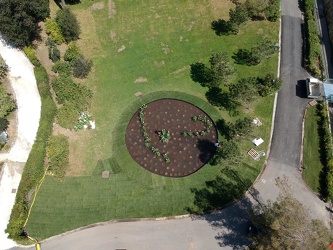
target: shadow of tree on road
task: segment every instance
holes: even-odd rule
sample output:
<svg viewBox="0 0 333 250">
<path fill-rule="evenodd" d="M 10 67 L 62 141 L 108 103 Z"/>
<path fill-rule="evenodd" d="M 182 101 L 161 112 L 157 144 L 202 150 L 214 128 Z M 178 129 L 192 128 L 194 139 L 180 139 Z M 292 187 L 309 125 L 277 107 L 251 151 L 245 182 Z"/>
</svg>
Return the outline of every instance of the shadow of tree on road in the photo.
<svg viewBox="0 0 333 250">
<path fill-rule="evenodd" d="M 195 188 L 191 190 L 195 194 L 194 206 L 188 209 L 188 211 L 193 214 L 197 214 L 192 219 L 198 219 L 205 220 L 218 232 L 215 238 L 219 247 L 228 246 L 233 248 L 231 249 L 243 249 L 251 243 L 247 237 L 248 229 L 250 222 L 249 210 L 252 209 L 253 201 L 246 197 L 244 197 L 239 201 L 226 207 L 226 205 L 240 198 L 252 184 L 249 179 L 241 179 L 235 170 L 227 168 L 221 171 L 221 176 L 217 176 L 214 180 L 206 182 L 206 187 L 199 189 Z M 254 201 L 261 202 L 258 191 L 252 187 L 248 191 Z M 204 214 L 200 214 L 201 211 L 205 212 L 214 211 L 210 213 Z M 216 209 L 225 207 L 223 210 L 216 210 Z"/>
</svg>

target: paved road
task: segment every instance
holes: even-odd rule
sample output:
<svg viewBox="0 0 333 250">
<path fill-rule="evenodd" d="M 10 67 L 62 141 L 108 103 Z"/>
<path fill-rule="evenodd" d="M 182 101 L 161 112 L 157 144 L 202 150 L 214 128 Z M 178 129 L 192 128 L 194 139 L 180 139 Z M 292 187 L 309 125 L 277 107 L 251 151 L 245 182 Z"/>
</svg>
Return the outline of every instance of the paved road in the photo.
<svg viewBox="0 0 333 250">
<path fill-rule="evenodd" d="M 302 66 L 302 25 L 302 16 L 297 1 L 287 1 L 282 1 L 282 31 L 281 42 L 282 46 L 281 57 L 281 70 L 280 76 L 284 83 L 283 87 L 279 92 L 278 96 L 275 120 L 275 127 L 272 140 L 271 150 L 266 169 L 259 181 L 255 184 L 255 188 L 259 191 L 261 196 L 265 199 L 272 198 L 278 194 L 278 190 L 274 183 L 276 177 L 284 175 L 288 177 L 292 189 L 296 198 L 309 207 L 310 212 L 314 218 L 318 218 L 323 220 L 328 226 L 328 213 L 325 208 L 325 204 L 313 193 L 309 190 L 302 179 L 299 169 L 302 138 L 302 122 L 304 111 L 309 100 L 303 97 L 307 96 L 305 92 L 304 79 L 309 75 Z"/>
<path fill-rule="evenodd" d="M 198 218 L 185 218 L 173 220 L 112 223 L 70 233 L 47 240 L 42 245 L 42 249 L 102 249 L 183 249 L 240 249 L 248 243 L 245 236 L 248 220 L 247 210 L 253 201 L 252 197 L 248 194 L 243 200 L 215 214 L 208 215 Z M 312 217 L 321 219 L 328 224 L 329 215 L 325 208 L 325 204 L 306 186 L 302 179 L 299 169 L 302 138 L 302 118 L 308 100 L 304 98 L 305 93 L 304 80 L 308 74 L 302 67 L 302 37 L 301 33 L 302 21 L 302 16 L 298 5 L 298 1 L 282 0 L 282 28 L 281 75 L 284 85 L 278 95 L 274 130 L 271 149 L 266 168 L 260 179 L 255 183 L 254 188 L 263 199 L 273 199 L 277 196 L 279 191 L 275 184 L 275 178 L 287 176 L 291 189 L 299 200 L 308 207 Z"/>
</svg>

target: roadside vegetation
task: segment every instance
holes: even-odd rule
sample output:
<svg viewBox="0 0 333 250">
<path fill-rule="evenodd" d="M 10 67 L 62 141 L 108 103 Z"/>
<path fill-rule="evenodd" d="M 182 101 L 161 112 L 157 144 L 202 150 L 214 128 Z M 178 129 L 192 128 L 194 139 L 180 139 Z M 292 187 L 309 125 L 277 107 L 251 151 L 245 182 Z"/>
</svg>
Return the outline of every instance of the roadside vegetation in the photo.
<svg viewBox="0 0 333 250">
<path fill-rule="evenodd" d="M 305 65 L 310 74 L 319 78 L 319 79 L 323 79 L 323 68 L 321 55 L 320 38 L 319 39 L 317 24 L 314 16 L 315 8 L 315 0 L 304 0 L 303 3 L 304 10 L 305 26 L 304 33 L 305 31 L 305 55 L 306 59 L 305 61 Z"/>
<path fill-rule="evenodd" d="M 259 249 L 257 250 L 272 249 L 276 250 L 283 249 L 328 249 L 330 244 L 333 240 L 331 232 L 322 221 L 312 219 L 307 209 L 293 196 L 288 188 L 288 179 L 277 179 L 277 183 L 281 191 L 276 202 L 258 203 L 250 210 L 250 215 L 252 223 L 252 229 L 248 237 L 252 240 L 252 245 L 249 249 Z"/>
<path fill-rule="evenodd" d="M 24 224 L 27 218 L 30 199 L 38 183 L 42 177 L 44 172 L 44 162 L 46 154 L 45 147 L 46 149 L 46 144 L 52 131 L 52 127 L 56 111 L 56 106 L 51 96 L 48 76 L 45 70 L 38 61 L 33 52 L 33 50 L 25 50 L 31 62 L 34 62 L 34 71 L 39 92 L 41 99 L 41 116 L 38 131 L 36 137 L 36 139 L 24 168 L 18 190 L 16 196 L 15 204 L 12 210 L 9 223 L 7 227 L 6 231 L 13 239 L 18 240 L 23 239 L 20 236 L 22 232 Z"/>
<path fill-rule="evenodd" d="M 321 160 L 321 150 L 319 150 L 320 146 L 320 140 L 321 138 L 319 132 L 320 117 L 318 113 L 318 106 L 312 106 L 307 109 L 304 127 L 304 136 L 303 159 L 303 177 L 305 181 L 314 192 L 320 193 L 320 172 L 324 169 L 324 164 Z"/>
<path fill-rule="evenodd" d="M 333 166 L 332 145 L 332 141 L 327 110 L 325 103 L 320 103 L 315 106 L 308 109 L 305 124 L 304 147 L 303 156 L 304 154 L 303 163 L 304 167 L 303 178 L 314 192 L 320 193 L 323 198 L 327 200 L 333 200 Z"/>
<path fill-rule="evenodd" d="M 8 117 L 11 113 L 16 107 L 16 104 L 14 98 L 9 94 L 7 89 L 4 87 L 8 84 L 7 79 L 8 67 L 1 56 L 0 57 L 0 150 L 5 146 L 8 140 L 8 135 L 6 131 L 8 127 L 9 124 Z"/>
<path fill-rule="evenodd" d="M 69 137 L 50 138 L 50 132 L 45 134 L 43 150 L 39 157 L 47 160 L 45 166 L 40 160 L 34 166 L 39 168 L 36 175 L 49 166 L 49 171 L 39 192 L 26 229 L 33 237 L 44 238 L 85 225 L 106 220 L 178 215 L 190 212 L 199 213 L 222 207 L 243 195 L 261 170 L 264 159 L 255 162 L 246 152 L 253 147 L 252 139 L 259 136 L 269 141 L 274 93 L 282 84 L 276 76 L 278 50 L 274 46 L 278 41 L 279 24 L 274 18 L 269 21 L 266 9 L 256 12 L 260 18 L 249 15 L 238 21 L 234 12 L 250 11 L 249 7 L 224 0 L 211 6 L 201 2 L 191 3 L 165 0 L 161 2 L 147 0 L 130 3 L 115 2 L 110 7 L 105 0 L 103 5 L 84 0 L 81 4 L 69 6 L 70 13 L 74 13 L 80 28 L 79 39 L 72 33 L 68 39 L 57 17 L 48 19 L 46 27 L 48 35 L 49 58 L 54 62 L 52 69 L 55 75 L 51 81 L 55 104 L 52 109 L 57 118 L 49 117 L 44 122 L 50 125 L 54 122 L 70 130 Z M 167 178 L 150 173 L 137 165 L 129 155 L 124 140 L 126 127 L 133 114 L 143 103 L 166 97 L 183 99 L 192 103 L 207 112 L 214 120 L 220 133 L 219 138 L 223 147 L 210 164 L 186 178 Z M 7 230 L 12 238 L 17 238 L 29 204 L 23 197 L 35 187 L 29 184 L 23 191 L 17 206 L 23 209 L 13 213 Z M 227 19 L 229 15 L 234 16 L 238 29 L 238 34 L 216 35 L 212 26 L 212 20 Z M 81 111 L 89 111 L 96 120 L 96 130 L 73 131 Z M 101 172 L 109 169 L 110 179 L 101 179 Z M 259 127 L 253 126 L 252 121 L 257 116 L 263 125 Z M 57 13 L 58 9 L 52 0 L 50 12 Z M 268 144 L 263 144 L 255 150 L 266 151 Z M 249 6 L 258 6 L 257 1 L 247 1 Z M 65 40 L 65 53 L 60 52 L 60 46 Z M 137 92 L 143 92 L 141 99 L 134 96 Z M 265 50 L 257 50 L 263 44 L 267 45 Z M 64 149 L 68 139 L 69 154 Z M 247 89 L 251 89 L 251 95 L 245 93 Z M 56 165 L 66 166 L 63 170 Z M 198 65 L 197 70 L 191 65 Z"/>
</svg>

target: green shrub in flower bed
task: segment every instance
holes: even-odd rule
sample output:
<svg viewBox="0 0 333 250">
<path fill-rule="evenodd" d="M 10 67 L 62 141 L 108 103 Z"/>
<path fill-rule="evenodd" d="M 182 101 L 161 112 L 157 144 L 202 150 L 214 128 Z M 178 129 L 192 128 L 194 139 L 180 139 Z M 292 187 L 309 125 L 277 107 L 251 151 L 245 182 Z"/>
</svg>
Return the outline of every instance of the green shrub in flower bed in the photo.
<svg viewBox="0 0 333 250">
<path fill-rule="evenodd" d="M 171 138 L 170 132 L 165 130 L 166 129 L 161 129 L 163 130 L 158 133 L 160 140 L 160 141 L 164 143 L 169 141 Z"/>
<path fill-rule="evenodd" d="M 192 117 L 192 121 L 197 122 L 195 121 L 200 121 L 204 123 L 206 129 L 201 131 L 197 131 L 193 132 L 189 131 L 183 131 L 182 134 L 184 136 L 204 136 L 207 132 L 207 134 L 210 133 L 210 129 L 212 126 L 212 122 L 205 116 L 197 115 L 199 116 L 194 116 Z"/>
<path fill-rule="evenodd" d="M 154 147 L 150 145 L 151 140 L 148 133 L 146 131 L 146 127 L 144 119 L 144 111 L 147 107 L 147 104 L 142 104 L 140 108 L 139 109 L 139 117 L 142 128 L 143 135 L 145 144 L 145 147 L 148 148 L 151 146 L 151 149 L 154 154 L 159 157 L 161 156 L 161 153 Z M 163 142 L 167 142 L 170 140 L 171 136 L 170 137 L 170 132 L 163 129 L 159 133 L 160 141 Z M 168 155 L 164 153 L 162 155 L 166 163 L 170 163 L 170 159 L 166 156 Z"/>
</svg>

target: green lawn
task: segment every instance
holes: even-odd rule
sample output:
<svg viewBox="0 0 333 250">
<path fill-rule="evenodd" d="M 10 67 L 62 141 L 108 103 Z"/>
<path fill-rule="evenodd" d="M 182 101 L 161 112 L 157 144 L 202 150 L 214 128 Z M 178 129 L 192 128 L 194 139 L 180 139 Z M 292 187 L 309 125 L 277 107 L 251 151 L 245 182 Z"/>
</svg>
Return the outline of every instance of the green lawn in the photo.
<svg viewBox="0 0 333 250">
<path fill-rule="evenodd" d="M 316 114 L 316 106 L 308 108 L 306 116 L 304 131 L 304 137 L 303 160 L 304 169 L 303 173 L 303 177 L 305 181 L 313 191 L 319 193 L 320 189 L 319 177 L 323 166 L 320 160 L 319 144 L 318 125 L 317 123 L 320 118 Z"/>
<path fill-rule="evenodd" d="M 104 0 L 104 8 L 99 10 L 91 10 L 92 1 L 85 1 L 81 4 L 71 6 L 78 17 L 82 28 L 82 34 L 79 43 L 85 55 L 94 61 L 94 70 L 85 83 L 94 90 L 93 104 L 90 111 L 96 121 L 97 129 L 93 131 L 82 131 L 70 140 L 71 165 L 69 171 L 70 175 L 63 180 L 47 177 L 39 192 L 27 227 L 30 234 L 36 237 L 45 238 L 75 228 L 97 222 L 115 219 L 168 216 L 188 213 L 188 208 L 195 208 L 195 194 L 191 189 L 207 189 L 206 181 L 214 180 L 218 174 L 234 183 L 238 181 L 220 172 L 225 166 L 206 166 L 194 174 L 184 178 L 166 178 L 151 173 L 138 166 L 130 157 L 124 144 L 126 124 L 141 103 L 162 97 L 172 97 L 190 101 L 204 110 L 215 120 L 222 116 L 225 120 L 234 120 L 244 116 L 259 117 L 264 125 L 256 128 L 251 136 L 240 141 L 241 153 L 239 165 L 229 166 L 247 186 L 256 178 L 262 167 L 264 158 L 258 162 L 251 159 L 246 152 L 253 147 L 251 139 L 258 136 L 262 137 L 266 142 L 256 150 L 267 150 L 270 135 L 273 95 L 261 99 L 242 109 L 239 117 L 230 117 L 226 111 L 215 109 L 204 100 L 207 89 L 191 81 L 189 65 L 200 60 L 206 63 L 212 52 L 227 52 L 230 57 L 240 48 L 248 48 L 266 36 L 278 41 L 278 32 L 279 24 L 264 21 L 250 22 L 244 25 L 237 36 L 226 36 L 218 37 L 210 28 L 210 22 L 218 18 L 223 18 L 228 14 L 231 0 L 199 0 L 162 0 L 157 2 L 152 0 L 136 1 L 132 0 L 120 1 L 114 0 L 116 13 L 109 18 L 108 1 Z M 237 73 L 234 80 L 249 76 L 259 76 L 271 72 L 275 73 L 277 66 L 277 54 L 254 67 L 234 65 Z M 103 169 L 111 170 L 110 179 L 101 179 L 100 174 Z M 133 95 L 139 91 L 143 93 L 143 99 L 139 100 Z M 134 83 L 140 77 L 147 78 L 147 82 Z"/>
</svg>

